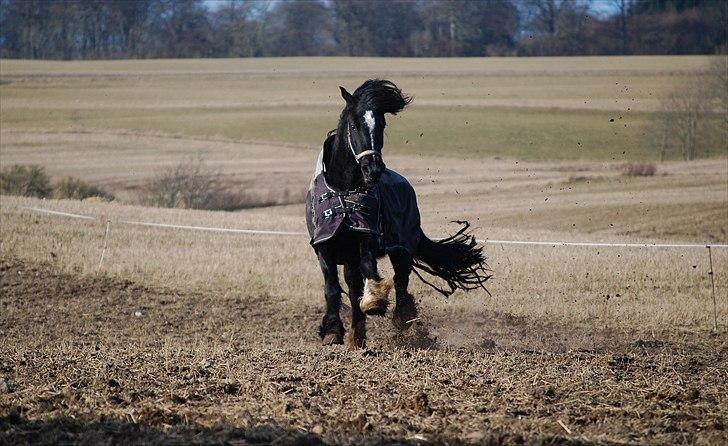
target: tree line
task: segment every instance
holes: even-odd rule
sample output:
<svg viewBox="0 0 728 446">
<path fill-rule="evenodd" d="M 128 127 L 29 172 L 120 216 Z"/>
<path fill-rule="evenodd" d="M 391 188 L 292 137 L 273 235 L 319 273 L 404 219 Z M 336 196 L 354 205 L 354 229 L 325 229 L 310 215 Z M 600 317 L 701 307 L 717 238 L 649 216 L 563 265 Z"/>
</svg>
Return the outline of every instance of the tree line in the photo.
<svg viewBox="0 0 728 446">
<path fill-rule="evenodd" d="M 725 53 L 727 45 L 728 0 L 291 0 L 220 0 L 216 2 L 193 0 L 0 0 L 0 57 L 32 59 L 68 59 L 312 56 L 401 56 L 408 57 L 660 54 L 704 54 Z"/>
</svg>

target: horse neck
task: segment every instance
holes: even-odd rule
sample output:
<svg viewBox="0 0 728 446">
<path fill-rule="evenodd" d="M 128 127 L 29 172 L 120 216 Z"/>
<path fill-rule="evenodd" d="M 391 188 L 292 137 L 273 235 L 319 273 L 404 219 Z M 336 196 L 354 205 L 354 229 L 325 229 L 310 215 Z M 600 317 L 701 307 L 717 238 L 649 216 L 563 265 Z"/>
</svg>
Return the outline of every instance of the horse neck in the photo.
<svg viewBox="0 0 728 446">
<path fill-rule="evenodd" d="M 339 130 L 335 137 L 331 155 L 326 167 L 325 177 L 328 184 L 337 190 L 352 190 L 364 185 L 363 177 L 360 169 L 348 145 L 345 130 Z"/>
</svg>

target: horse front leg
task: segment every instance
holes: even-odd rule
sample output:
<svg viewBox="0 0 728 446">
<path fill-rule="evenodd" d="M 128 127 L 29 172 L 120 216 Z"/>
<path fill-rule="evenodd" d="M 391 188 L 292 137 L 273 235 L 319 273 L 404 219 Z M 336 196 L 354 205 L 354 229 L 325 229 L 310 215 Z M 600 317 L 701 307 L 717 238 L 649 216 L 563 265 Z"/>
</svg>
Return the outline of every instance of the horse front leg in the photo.
<svg viewBox="0 0 728 446">
<path fill-rule="evenodd" d="M 364 282 L 361 271 L 359 258 L 346 264 L 344 268 L 344 275 L 349 291 L 352 315 L 351 328 L 346 337 L 349 348 L 354 349 L 365 347 L 366 331 L 366 314 L 360 309 L 360 300 L 362 297 L 364 289 Z"/>
<path fill-rule="evenodd" d="M 325 282 L 325 289 L 326 311 L 323 317 L 319 332 L 323 345 L 343 344 L 344 332 L 344 328 L 340 318 L 341 296 L 342 290 L 339 282 L 336 262 L 331 254 L 323 250 L 318 253 L 318 258 Z"/>
<path fill-rule="evenodd" d="M 396 295 L 396 305 L 393 314 L 392 321 L 396 328 L 400 330 L 406 330 L 412 325 L 412 321 L 417 318 L 417 310 L 414 298 L 408 291 L 409 276 L 412 270 L 412 257 L 408 252 L 403 250 L 390 253 L 389 257 L 394 270 L 394 283 Z"/>
<path fill-rule="evenodd" d="M 392 287 L 392 281 L 382 279 L 378 272 L 376 257 L 374 254 L 374 241 L 369 235 L 360 242 L 361 270 L 362 274 L 365 279 L 364 292 L 362 299 L 360 301 L 360 309 L 365 313 L 369 315 L 377 315 L 381 316 L 385 314 L 389 302 L 388 297 Z"/>
</svg>

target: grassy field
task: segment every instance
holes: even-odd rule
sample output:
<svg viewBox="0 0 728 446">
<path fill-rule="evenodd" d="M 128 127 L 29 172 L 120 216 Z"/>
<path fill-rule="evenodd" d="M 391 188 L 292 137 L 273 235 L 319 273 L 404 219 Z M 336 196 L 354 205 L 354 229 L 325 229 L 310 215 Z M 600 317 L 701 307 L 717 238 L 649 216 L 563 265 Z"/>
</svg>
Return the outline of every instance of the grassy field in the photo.
<svg viewBox="0 0 728 446">
<path fill-rule="evenodd" d="M 0 70 L 2 103 L 0 125 L 5 129 L 81 131 L 114 129 L 138 133 L 153 133 L 295 144 L 304 147 L 319 147 L 326 132 L 333 127 L 342 105 L 337 86 L 342 84 L 353 91 L 366 77 L 389 77 L 416 98 L 411 108 L 400 118 L 391 119 L 387 149 L 394 153 L 429 154 L 451 153 L 468 156 L 501 156 L 535 159 L 657 160 L 659 156 L 649 129 L 650 113 L 659 107 L 659 97 L 686 80 L 700 75 L 710 62 L 708 57 L 585 58 L 501 59 L 391 59 L 383 60 L 307 59 L 176 61 L 64 62 L 2 61 Z"/>
<path fill-rule="evenodd" d="M 213 227 L 304 231 L 301 203 L 231 213 L 140 207 L 137 190 L 164 168 L 199 153 L 231 183 L 263 196 L 285 190 L 296 196 L 306 188 L 322 138 L 335 124 L 340 108 L 337 85 L 353 88 L 366 77 L 390 77 L 416 98 L 412 108 L 389 120 L 385 157 L 388 166 L 404 174 L 416 188 L 425 232 L 436 238 L 454 229 L 451 220 L 469 219 L 480 239 L 728 243 L 728 158 L 720 157 L 691 162 L 657 162 L 655 176 L 631 177 L 621 173 L 624 162 L 656 159 L 643 134 L 658 94 L 708 64 L 704 57 L 642 57 L 634 58 L 474 59 L 287 59 L 84 62 L 0 61 L 0 165 L 41 164 L 56 179 L 70 175 L 104 186 L 118 197 L 113 203 L 0 196 L 0 443 L 54 444 L 59 443 L 394 444 L 723 444 L 727 441 L 728 249 L 712 249 L 718 331 L 712 331 L 714 314 L 707 248 L 627 248 L 485 245 L 494 277 L 486 292 L 457 293 L 445 300 L 413 278 L 421 319 L 401 335 L 386 318 L 369 318 L 369 343 L 362 351 L 320 346 L 317 330 L 323 309 L 322 279 L 306 236 L 250 235 L 154 228 L 123 223 L 129 220 Z M 32 212 L 29 206 L 94 216 L 81 220 Z"/>
</svg>

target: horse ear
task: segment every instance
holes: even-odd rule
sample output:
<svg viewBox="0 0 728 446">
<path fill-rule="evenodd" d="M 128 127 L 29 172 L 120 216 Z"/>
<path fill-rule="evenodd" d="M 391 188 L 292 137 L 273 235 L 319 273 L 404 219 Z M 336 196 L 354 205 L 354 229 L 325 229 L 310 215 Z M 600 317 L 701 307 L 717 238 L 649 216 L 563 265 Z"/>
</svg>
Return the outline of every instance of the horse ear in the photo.
<svg viewBox="0 0 728 446">
<path fill-rule="evenodd" d="M 340 86 L 340 89 L 342 97 L 346 102 L 348 105 L 353 104 L 354 100 L 353 96 L 347 91 L 344 87 Z"/>
</svg>

